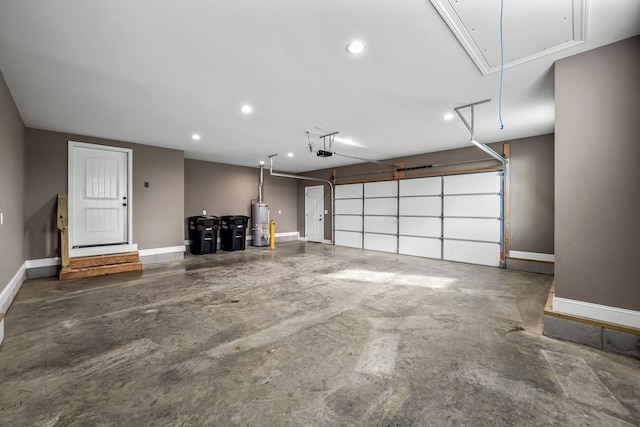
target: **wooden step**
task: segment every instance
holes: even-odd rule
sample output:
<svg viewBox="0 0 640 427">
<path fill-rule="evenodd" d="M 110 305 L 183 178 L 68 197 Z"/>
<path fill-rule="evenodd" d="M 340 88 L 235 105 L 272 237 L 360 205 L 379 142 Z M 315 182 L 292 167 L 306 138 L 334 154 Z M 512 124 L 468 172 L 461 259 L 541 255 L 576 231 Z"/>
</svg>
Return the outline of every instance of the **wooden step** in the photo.
<svg viewBox="0 0 640 427">
<path fill-rule="evenodd" d="M 117 264 L 87 267 L 62 269 L 59 276 L 60 280 L 65 280 L 98 276 L 103 275 L 142 270 L 142 264 L 139 260 L 138 262 L 123 263 Z"/>
<path fill-rule="evenodd" d="M 70 258 L 69 261 L 69 268 L 81 268 L 99 266 L 118 264 L 131 263 L 139 261 L 139 255 L 137 251 L 132 252 L 122 253 L 82 257 Z"/>
<path fill-rule="evenodd" d="M 69 259 L 69 266 L 61 269 L 59 276 L 60 280 L 65 280 L 90 277 L 125 272 L 142 270 L 142 264 L 139 259 L 139 253 L 137 252 L 118 253 L 84 257 L 78 257 Z"/>
</svg>

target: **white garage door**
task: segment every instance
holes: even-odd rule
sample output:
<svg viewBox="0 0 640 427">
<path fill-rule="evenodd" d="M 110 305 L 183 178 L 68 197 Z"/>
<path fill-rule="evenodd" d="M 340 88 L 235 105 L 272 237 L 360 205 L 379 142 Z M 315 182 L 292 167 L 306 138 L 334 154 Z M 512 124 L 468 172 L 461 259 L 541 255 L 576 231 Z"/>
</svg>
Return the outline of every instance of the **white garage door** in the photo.
<svg viewBox="0 0 640 427">
<path fill-rule="evenodd" d="M 398 227 L 398 181 L 384 181 L 382 182 L 373 182 L 364 184 L 364 233 L 363 248 L 372 250 L 397 253 Z"/>
<path fill-rule="evenodd" d="M 442 255 L 441 237 L 442 233 L 442 220 L 441 216 L 442 208 L 442 177 L 431 177 L 402 180 L 399 185 L 399 253 L 409 255 L 441 259 Z"/>
<path fill-rule="evenodd" d="M 334 198 L 335 198 L 334 206 L 335 214 L 334 220 L 335 236 L 335 244 L 339 246 L 343 246 L 359 248 L 363 248 L 363 184 L 336 185 Z"/>
<path fill-rule="evenodd" d="M 502 172 L 487 172 L 400 180 L 335 186 L 335 241 L 336 245 L 492 266 L 500 266 L 502 231 Z"/>
<path fill-rule="evenodd" d="M 501 174 L 497 172 L 460 175 L 443 176 L 443 259 L 492 266 L 500 266 L 501 242 Z"/>
</svg>

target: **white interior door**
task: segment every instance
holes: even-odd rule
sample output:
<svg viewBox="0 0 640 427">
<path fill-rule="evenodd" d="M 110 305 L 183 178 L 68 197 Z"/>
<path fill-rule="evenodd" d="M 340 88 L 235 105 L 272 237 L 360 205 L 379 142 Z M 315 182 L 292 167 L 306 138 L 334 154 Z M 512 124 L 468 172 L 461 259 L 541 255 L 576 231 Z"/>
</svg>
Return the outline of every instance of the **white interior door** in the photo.
<svg viewBox="0 0 640 427">
<path fill-rule="evenodd" d="M 305 189 L 305 229 L 307 241 L 318 242 L 323 242 L 324 234 L 324 186 L 312 186 Z"/>
<path fill-rule="evenodd" d="M 129 165 L 131 150 L 87 144 L 70 142 L 70 171 L 69 192 L 70 248 L 81 248 L 128 244 L 130 235 L 129 230 L 130 199 L 129 188 Z"/>
</svg>

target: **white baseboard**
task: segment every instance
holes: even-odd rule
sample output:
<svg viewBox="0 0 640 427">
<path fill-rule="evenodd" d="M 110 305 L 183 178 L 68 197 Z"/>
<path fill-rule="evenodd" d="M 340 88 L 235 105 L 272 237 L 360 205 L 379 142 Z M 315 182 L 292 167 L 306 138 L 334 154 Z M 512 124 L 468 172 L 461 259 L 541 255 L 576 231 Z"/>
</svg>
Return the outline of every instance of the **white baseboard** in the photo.
<svg viewBox="0 0 640 427">
<path fill-rule="evenodd" d="M 305 236 L 301 236 L 299 234 L 297 240 L 302 241 L 308 241 L 307 237 Z M 324 239 L 321 243 L 324 244 L 332 244 L 331 240 Z"/>
<path fill-rule="evenodd" d="M 48 267 L 61 265 L 61 259 L 59 256 L 54 258 L 49 258 L 29 260 L 25 261 L 25 265 L 27 270 L 35 268 Z"/>
<path fill-rule="evenodd" d="M 27 270 L 37 268 L 56 266 L 61 265 L 61 257 L 56 257 L 54 258 L 34 259 L 25 261 L 25 269 Z M 173 246 L 171 247 L 155 248 L 138 250 L 140 256 L 144 256 L 159 255 L 163 254 L 185 252 L 185 246 Z"/>
<path fill-rule="evenodd" d="M 142 249 L 138 251 L 140 256 L 145 256 L 165 254 L 172 253 L 181 252 L 185 252 L 186 249 L 184 245 L 180 246 L 177 246 L 157 248 L 147 249 Z"/>
<path fill-rule="evenodd" d="M 26 261 L 19 269 L 13 277 L 0 292 L 0 344 L 2 344 L 4 337 L 4 314 L 6 314 L 10 306 L 25 280 L 26 278 Z"/>
<path fill-rule="evenodd" d="M 23 283 L 26 277 L 26 261 L 19 269 L 13 277 L 0 293 L 0 313 L 7 313 L 10 306 Z"/>
<path fill-rule="evenodd" d="M 293 232 L 289 232 L 275 233 L 275 236 L 276 238 L 281 237 L 299 237 L 299 232 L 297 231 Z"/>
<path fill-rule="evenodd" d="M 554 296 L 552 303 L 553 311 L 596 320 L 636 328 L 640 328 L 640 312 L 626 309 L 602 305 L 559 297 Z"/>
<path fill-rule="evenodd" d="M 554 263 L 555 261 L 555 254 L 534 253 L 532 252 L 518 251 L 510 250 L 508 257 L 510 258 L 533 261 L 538 261 Z"/>
</svg>

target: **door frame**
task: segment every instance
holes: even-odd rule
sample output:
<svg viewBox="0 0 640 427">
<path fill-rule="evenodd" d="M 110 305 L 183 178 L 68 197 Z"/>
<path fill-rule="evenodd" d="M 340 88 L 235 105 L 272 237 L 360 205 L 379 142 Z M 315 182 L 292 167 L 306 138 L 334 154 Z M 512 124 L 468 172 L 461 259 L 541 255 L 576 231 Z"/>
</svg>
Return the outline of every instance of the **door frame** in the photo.
<svg viewBox="0 0 640 427">
<path fill-rule="evenodd" d="M 137 244 L 133 244 L 133 194 L 132 190 L 133 164 L 133 150 L 126 148 L 100 145 L 68 140 L 68 180 L 67 184 L 68 200 L 68 237 L 69 257 L 77 257 L 108 254 L 137 251 Z M 74 214 L 73 210 L 74 202 L 73 186 L 74 174 L 74 148 L 80 148 L 121 152 L 126 155 L 127 181 L 127 243 L 122 245 L 115 245 L 99 246 L 80 248 L 73 248 L 73 223 L 72 219 Z"/>
<path fill-rule="evenodd" d="M 315 191 L 319 190 L 322 196 L 320 199 L 322 203 L 321 216 L 322 214 L 322 230 L 319 241 L 313 240 L 310 241 L 321 243 L 325 243 L 324 234 L 325 227 L 324 223 L 325 219 L 324 200 L 324 186 L 322 185 L 317 186 L 306 186 L 305 189 L 305 240 L 309 241 L 308 236 L 309 225 L 308 206 L 309 199 L 307 195 L 307 190 L 312 189 Z"/>
</svg>

